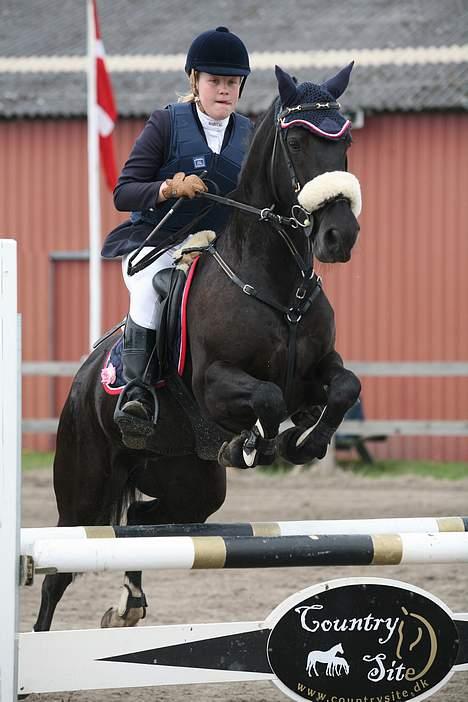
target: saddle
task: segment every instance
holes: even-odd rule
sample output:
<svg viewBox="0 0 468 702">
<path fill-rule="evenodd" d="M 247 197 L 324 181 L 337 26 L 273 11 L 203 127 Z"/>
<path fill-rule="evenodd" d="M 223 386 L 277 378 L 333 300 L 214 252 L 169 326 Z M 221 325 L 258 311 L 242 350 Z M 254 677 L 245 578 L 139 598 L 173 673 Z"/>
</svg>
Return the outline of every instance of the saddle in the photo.
<svg viewBox="0 0 468 702">
<path fill-rule="evenodd" d="M 161 300 L 157 322 L 158 331 L 156 345 L 152 358 L 149 364 L 149 382 L 158 387 L 165 385 L 165 377 L 176 370 L 181 376 L 184 372 L 187 347 L 186 316 L 186 303 L 196 266 L 196 260 L 187 277 L 182 270 L 176 268 L 164 269 L 156 274 L 153 280 L 153 286 Z M 109 394 L 120 394 L 126 384 L 123 374 L 122 354 L 123 344 L 123 333 L 111 348 L 106 358 L 101 371 L 101 382 L 105 391 Z M 102 341 L 109 337 L 109 333 L 103 337 Z M 119 326 L 123 326 L 125 319 Z"/>
</svg>

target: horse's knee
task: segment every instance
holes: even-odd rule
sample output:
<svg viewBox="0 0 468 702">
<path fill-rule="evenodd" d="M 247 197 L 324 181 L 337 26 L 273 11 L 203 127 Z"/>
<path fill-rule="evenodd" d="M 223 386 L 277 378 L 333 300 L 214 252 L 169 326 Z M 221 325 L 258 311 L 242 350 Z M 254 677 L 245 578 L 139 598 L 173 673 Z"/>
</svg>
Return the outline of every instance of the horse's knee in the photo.
<svg viewBox="0 0 468 702">
<path fill-rule="evenodd" d="M 277 436 L 279 424 L 287 417 L 287 409 L 283 394 L 281 390 L 276 384 L 269 382 L 259 382 L 252 395 L 252 407 L 255 414 L 259 419 L 265 432 L 265 436 L 269 438 Z"/>
<path fill-rule="evenodd" d="M 357 401 L 360 395 L 361 391 L 361 383 L 359 379 L 353 372 L 346 369 L 347 373 L 346 381 L 347 391 L 347 397 L 351 400 L 353 405 Z"/>
<path fill-rule="evenodd" d="M 329 387 L 328 402 L 338 407 L 342 408 L 345 413 L 358 399 L 361 391 L 361 383 L 358 377 L 351 371 L 344 368 L 340 374 L 338 382 L 332 382 Z"/>
</svg>

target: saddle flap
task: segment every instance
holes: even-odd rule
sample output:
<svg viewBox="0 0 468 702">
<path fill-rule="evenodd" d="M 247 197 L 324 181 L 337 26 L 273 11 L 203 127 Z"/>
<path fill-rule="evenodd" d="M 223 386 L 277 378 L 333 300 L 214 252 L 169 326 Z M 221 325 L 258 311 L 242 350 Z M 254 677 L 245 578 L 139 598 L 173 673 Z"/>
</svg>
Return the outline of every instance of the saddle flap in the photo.
<svg viewBox="0 0 468 702">
<path fill-rule="evenodd" d="M 153 278 L 153 286 L 161 300 L 159 310 L 157 325 L 158 332 L 157 337 L 157 348 L 160 367 L 160 373 L 164 374 L 169 365 L 173 366 L 171 359 L 174 349 L 178 347 L 177 339 L 179 332 L 180 310 L 182 297 L 186 281 L 184 272 L 176 268 L 160 270 Z"/>
<path fill-rule="evenodd" d="M 166 268 L 157 272 L 153 277 L 152 281 L 153 287 L 155 291 L 161 300 L 167 297 L 170 288 L 172 277 L 173 268 Z"/>
</svg>

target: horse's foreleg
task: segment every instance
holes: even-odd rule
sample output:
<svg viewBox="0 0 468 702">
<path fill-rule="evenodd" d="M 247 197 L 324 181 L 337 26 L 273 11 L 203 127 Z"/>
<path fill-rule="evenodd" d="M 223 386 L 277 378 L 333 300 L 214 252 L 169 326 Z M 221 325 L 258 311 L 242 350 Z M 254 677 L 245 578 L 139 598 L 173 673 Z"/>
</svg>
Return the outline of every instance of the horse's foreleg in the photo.
<svg viewBox="0 0 468 702">
<path fill-rule="evenodd" d="M 205 406 L 214 420 L 229 430 L 240 433 L 221 447 L 218 458 L 220 464 L 227 467 L 249 468 L 258 465 L 269 465 L 275 460 L 277 452 L 277 438 L 280 424 L 287 416 L 286 407 L 281 389 L 273 383 L 259 380 L 240 369 L 223 362 L 215 362 L 206 369 L 203 396 Z"/>
<path fill-rule="evenodd" d="M 361 386 L 359 379 L 349 370 L 343 367 L 342 359 L 337 352 L 333 351 L 322 360 L 316 370 L 317 377 L 322 385 L 327 388 L 327 402 L 313 425 L 308 427 L 302 426 L 289 429 L 281 434 L 279 448 L 280 454 L 287 460 L 296 464 L 308 463 L 314 459 L 324 457 L 331 439 L 343 420 L 345 414 L 353 405 L 359 397 Z"/>
</svg>

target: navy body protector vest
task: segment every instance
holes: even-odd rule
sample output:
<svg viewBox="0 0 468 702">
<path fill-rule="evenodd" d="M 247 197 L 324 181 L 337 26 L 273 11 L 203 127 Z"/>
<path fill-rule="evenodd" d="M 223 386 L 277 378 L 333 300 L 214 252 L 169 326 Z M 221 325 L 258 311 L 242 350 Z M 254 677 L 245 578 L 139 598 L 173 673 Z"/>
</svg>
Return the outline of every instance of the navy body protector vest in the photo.
<svg viewBox="0 0 468 702">
<path fill-rule="evenodd" d="M 188 174 L 199 174 L 203 171 L 207 171 L 206 178 L 215 182 L 219 189 L 216 194 L 225 195 L 232 191 L 237 185 L 240 168 L 249 144 L 252 127 L 250 120 L 234 112 L 230 137 L 228 142 L 219 154 L 212 152 L 200 131 L 190 103 L 178 103 L 167 106 L 171 117 L 171 143 L 167 162 L 159 171 L 157 179 L 162 180 L 173 177 L 176 173 L 182 171 Z M 207 206 L 207 202 L 200 199 L 187 199 L 164 226 L 164 233 L 174 233 L 187 225 Z M 217 205 L 201 220 L 196 223 L 194 231 L 206 229 L 220 230 L 226 222 L 230 208 Z M 174 204 L 175 200 L 171 199 L 156 208 L 147 209 L 140 212 L 132 212 L 131 218 L 134 223 L 143 221 L 155 226 L 165 215 Z M 193 232 L 189 230 L 187 236 Z"/>
</svg>

